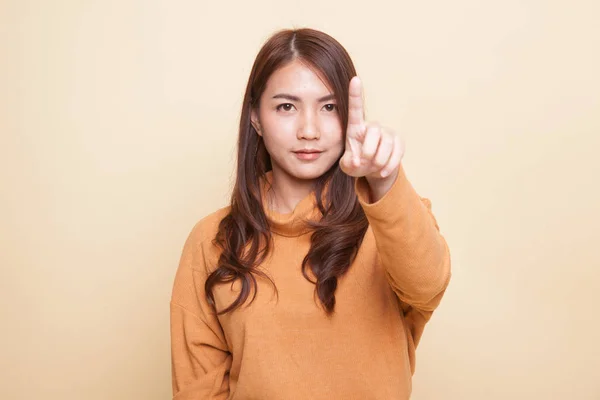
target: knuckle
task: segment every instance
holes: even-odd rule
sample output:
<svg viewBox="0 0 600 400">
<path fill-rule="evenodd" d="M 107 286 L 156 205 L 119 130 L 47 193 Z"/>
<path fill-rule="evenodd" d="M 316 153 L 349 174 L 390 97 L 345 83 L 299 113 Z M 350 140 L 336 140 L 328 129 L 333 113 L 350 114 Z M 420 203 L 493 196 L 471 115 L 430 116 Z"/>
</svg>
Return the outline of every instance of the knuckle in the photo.
<svg viewBox="0 0 600 400">
<path fill-rule="evenodd" d="M 393 147 L 395 143 L 395 139 L 393 136 L 389 135 L 385 135 L 384 139 L 383 139 L 385 144 L 391 148 Z"/>
<path fill-rule="evenodd" d="M 386 163 L 384 159 L 380 157 L 377 157 L 373 162 L 375 166 L 379 168 L 383 168 L 384 167 Z"/>
</svg>

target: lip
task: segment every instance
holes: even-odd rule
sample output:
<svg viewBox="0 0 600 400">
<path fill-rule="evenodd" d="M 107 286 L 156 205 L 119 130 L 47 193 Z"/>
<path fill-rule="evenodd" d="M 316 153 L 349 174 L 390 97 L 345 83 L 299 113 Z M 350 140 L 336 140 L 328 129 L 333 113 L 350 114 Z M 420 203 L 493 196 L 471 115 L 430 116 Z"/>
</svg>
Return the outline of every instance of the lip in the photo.
<svg viewBox="0 0 600 400">
<path fill-rule="evenodd" d="M 305 161 L 310 161 L 315 160 L 321 156 L 319 155 L 323 152 L 322 151 L 310 149 L 302 149 L 304 150 L 294 151 L 294 153 L 298 159 Z"/>
<path fill-rule="evenodd" d="M 315 153 L 319 153 L 323 152 L 321 150 L 313 149 L 301 149 L 303 150 L 293 151 L 296 153 L 303 153 L 308 154 Z"/>
</svg>

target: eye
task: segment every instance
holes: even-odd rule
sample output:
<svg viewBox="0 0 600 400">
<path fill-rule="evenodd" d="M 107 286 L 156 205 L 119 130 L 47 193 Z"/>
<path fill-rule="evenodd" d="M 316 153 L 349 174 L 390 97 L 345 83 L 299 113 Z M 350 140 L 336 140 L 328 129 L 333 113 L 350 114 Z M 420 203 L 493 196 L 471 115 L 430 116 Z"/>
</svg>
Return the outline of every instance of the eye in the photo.
<svg viewBox="0 0 600 400">
<path fill-rule="evenodd" d="M 323 107 L 325 107 L 327 111 L 332 112 L 336 110 L 337 109 L 337 105 L 335 104 L 327 104 Z"/>
<path fill-rule="evenodd" d="M 281 111 L 283 108 L 283 111 L 291 111 L 292 107 L 294 107 L 293 104 L 289 103 L 285 103 L 278 105 L 276 109 L 277 111 Z"/>
</svg>

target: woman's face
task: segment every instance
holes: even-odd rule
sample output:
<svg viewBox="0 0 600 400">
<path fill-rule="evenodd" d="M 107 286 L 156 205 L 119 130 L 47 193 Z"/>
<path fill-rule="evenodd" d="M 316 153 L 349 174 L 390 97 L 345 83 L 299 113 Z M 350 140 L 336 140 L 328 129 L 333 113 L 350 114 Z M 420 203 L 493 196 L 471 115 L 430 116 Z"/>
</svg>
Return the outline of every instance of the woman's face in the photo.
<svg viewBox="0 0 600 400">
<path fill-rule="evenodd" d="M 285 174 L 294 179 L 309 180 L 317 178 L 326 172 L 341 157 L 344 147 L 342 127 L 333 93 L 310 68 L 298 61 L 294 61 L 272 73 L 261 97 L 259 107 L 252 111 L 252 123 L 258 134 L 262 136 L 267 150 L 270 155 L 274 175 Z"/>
</svg>

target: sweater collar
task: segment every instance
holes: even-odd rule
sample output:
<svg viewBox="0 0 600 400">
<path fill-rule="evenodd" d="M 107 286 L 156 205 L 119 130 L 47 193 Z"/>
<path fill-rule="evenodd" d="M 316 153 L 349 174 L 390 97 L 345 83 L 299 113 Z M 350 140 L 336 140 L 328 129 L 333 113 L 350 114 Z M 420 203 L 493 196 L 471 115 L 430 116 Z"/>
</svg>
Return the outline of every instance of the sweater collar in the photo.
<svg viewBox="0 0 600 400">
<path fill-rule="evenodd" d="M 267 204 L 267 194 L 272 182 L 272 171 L 268 171 L 261 180 L 261 193 L 263 205 L 263 209 L 267 218 L 272 232 L 281 236 L 296 237 L 309 233 L 313 230 L 306 224 L 306 220 L 319 220 L 322 215 L 317 207 L 316 196 L 314 192 L 312 192 L 302 199 L 296 206 L 292 212 L 288 213 L 280 213 L 269 208 Z"/>
</svg>

